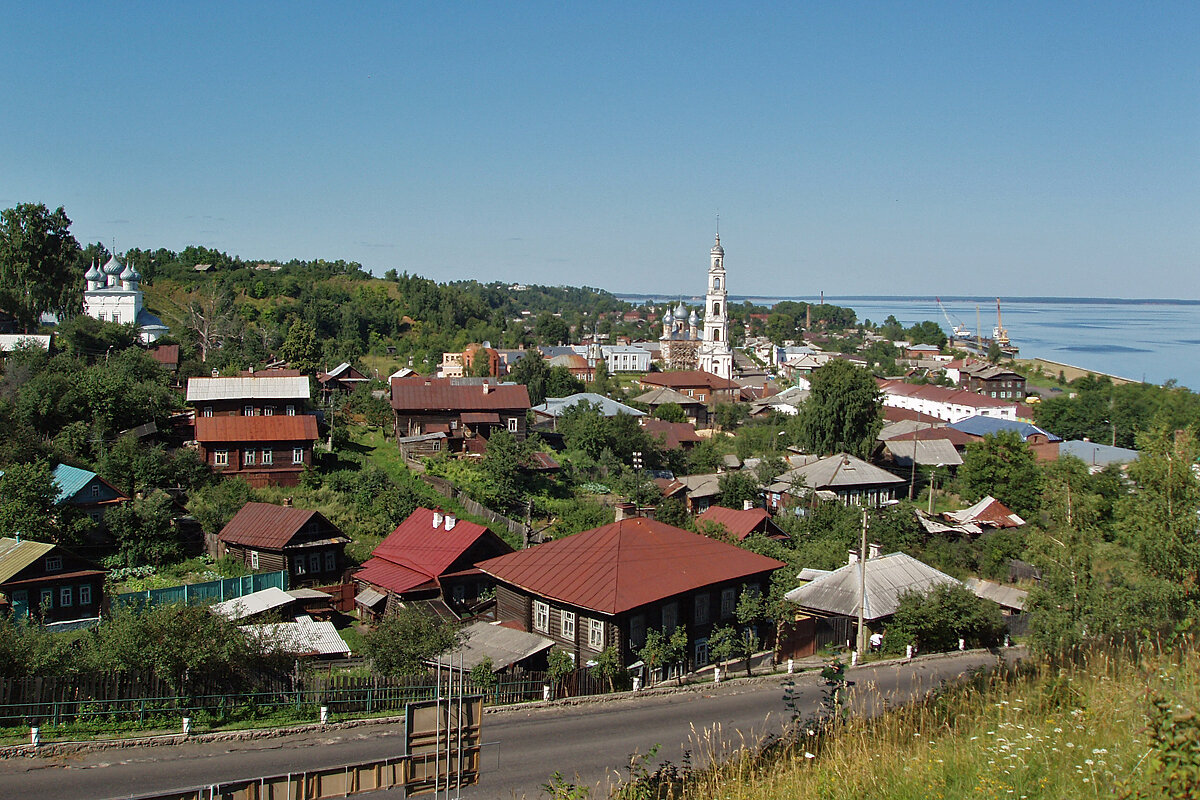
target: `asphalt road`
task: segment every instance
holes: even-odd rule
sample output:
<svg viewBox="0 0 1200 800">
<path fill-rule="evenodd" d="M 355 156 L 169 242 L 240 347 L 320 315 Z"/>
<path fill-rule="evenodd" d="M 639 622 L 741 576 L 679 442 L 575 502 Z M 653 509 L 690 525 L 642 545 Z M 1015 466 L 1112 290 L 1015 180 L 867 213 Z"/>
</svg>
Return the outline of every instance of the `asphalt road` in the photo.
<svg viewBox="0 0 1200 800">
<path fill-rule="evenodd" d="M 602 785 L 625 774 L 630 755 L 660 746 L 652 766 L 666 759 L 678 764 L 687 750 L 697 764 L 780 730 L 788 717 L 782 701 L 782 676 L 743 683 L 733 682 L 706 689 L 577 705 L 509 710 L 484 716 L 481 784 L 461 792 L 466 799 L 543 797 L 540 787 L 555 770 L 582 784 Z M 320 733 L 231 742 L 195 742 L 179 745 L 104 750 L 61 757 L 16 758 L 0 761 L 0 800 L 101 799 L 123 798 L 226 781 L 360 762 L 400 754 L 403 746 L 402 726 L 378 724 Z M 861 709 L 878 709 L 883 701 L 900 702 L 967 671 L 996 664 L 994 655 L 966 652 L 946 657 L 926 657 L 912 662 L 849 671 Z M 798 683 L 797 696 L 802 715 L 819 706 L 820 689 L 811 677 Z M 379 798 L 402 796 L 396 791 L 371 795 Z"/>
</svg>

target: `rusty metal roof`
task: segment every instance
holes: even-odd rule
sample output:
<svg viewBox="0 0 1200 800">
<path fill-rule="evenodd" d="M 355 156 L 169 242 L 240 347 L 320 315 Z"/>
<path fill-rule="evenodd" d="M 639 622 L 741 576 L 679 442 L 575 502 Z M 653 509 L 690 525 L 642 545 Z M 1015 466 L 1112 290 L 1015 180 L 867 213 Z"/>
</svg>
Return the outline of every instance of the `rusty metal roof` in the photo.
<svg viewBox="0 0 1200 800">
<path fill-rule="evenodd" d="M 441 515 L 440 524 L 434 528 L 435 511 L 424 508 L 418 508 L 373 550 L 371 562 L 381 560 L 421 574 L 428 579 L 435 579 L 445 573 L 448 568 L 473 545 L 483 537 L 492 537 L 501 543 L 502 548 L 508 548 L 484 526 L 455 518 L 452 528 L 446 529 L 451 516 Z"/>
<path fill-rule="evenodd" d="M 543 597 L 606 614 L 618 614 L 663 599 L 711 585 L 766 574 L 786 565 L 782 562 L 656 521 L 640 517 L 627 519 L 482 562 L 476 566 L 497 579 Z"/>
<path fill-rule="evenodd" d="M 283 506 L 259 502 L 247 502 L 218 534 L 221 541 L 266 550 L 282 550 L 314 517 L 336 531 L 337 529 L 317 511 Z M 349 537 L 339 533 L 338 539 L 349 542 Z"/>
<path fill-rule="evenodd" d="M 489 411 L 527 409 L 531 407 L 527 389 L 524 385 L 514 384 L 455 385 L 448 379 L 426 378 L 407 378 L 391 380 L 391 402 L 394 409 L 402 411 Z"/>
<path fill-rule="evenodd" d="M 673 388 L 682 387 L 707 387 L 714 390 L 730 389 L 735 390 L 741 388 L 736 382 L 702 370 L 690 370 L 648 374 L 639 379 L 642 385 L 664 386 Z"/>
<path fill-rule="evenodd" d="M 317 418 L 312 415 L 299 415 L 293 416 L 277 415 L 273 416 L 232 416 L 198 417 L 195 421 L 195 439 L 200 442 L 278 442 L 315 441 L 318 437 Z"/>
<path fill-rule="evenodd" d="M 706 521 L 721 524 L 733 536 L 740 541 L 748 537 L 766 519 L 770 519 L 770 514 L 764 508 L 754 508 L 743 510 L 732 509 L 720 506 L 712 506 L 697 517 L 697 521 Z"/>
</svg>

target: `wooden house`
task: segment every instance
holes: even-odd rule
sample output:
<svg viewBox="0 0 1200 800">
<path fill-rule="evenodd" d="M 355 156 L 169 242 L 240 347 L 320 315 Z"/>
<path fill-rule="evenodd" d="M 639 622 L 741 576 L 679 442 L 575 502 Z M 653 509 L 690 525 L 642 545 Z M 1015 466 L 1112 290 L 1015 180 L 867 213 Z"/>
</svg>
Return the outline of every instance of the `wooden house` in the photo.
<svg viewBox="0 0 1200 800">
<path fill-rule="evenodd" d="M 647 374 L 638 379 L 639 387 L 646 390 L 663 387 L 669 388 L 711 407 L 718 403 L 738 401 L 741 395 L 741 387 L 736 382 L 702 370 L 683 370 Z"/>
<path fill-rule="evenodd" d="M 16 619 L 33 618 L 46 623 L 65 622 L 99 617 L 102 608 L 105 569 L 55 544 L 0 537 L 0 605 Z"/>
<path fill-rule="evenodd" d="M 312 464 L 313 448 L 318 436 L 316 417 L 312 415 L 251 417 L 231 416 L 200 417 L 196 420 L 195 435 L 201 458 L 209 467 L 225 476 L 240 475 L 252 486 L 259 487 L 270 485 L 296 486 L 305 467 Z"/>
<path fill-rule="evenodd" d="M 308 413 L 310 409 L 310 379 L 294 370 L 269 370 L 261 373 L 252 373 L 231 377 L 193 377 L 188 380 L 186 398 L 188 404 L 195 410 L 197 418 L 228 416 L 293 416 Z"/>
<path fill-rule="evenodd" d="M 218 538 L 218 555 L 231 557 L 253 572 L 289 571 L 290 586 L 304 584 L 326 584 L 339 582 L 348 567 L 343 549 L 351 539 L 317 511 L 251 501 L 244 506 L 222 530 Z"/>
<path fill-rule="evenodd" d="M 433 433 L 445 433 L 447 450 L 461 452 L 466 440 L 478 437 L 485 440 L 497 429 L 507 430 L 520 440 L 525 438 L 527 431 L 526 415 L 531 406 L 526 386 L 513 384 L 498 384 L 490 380 L 474 383 L 459 383 L 451 379 L 427 378 L 405 378 L 391 380 L 391 402 L 395 418 L 395 434 L 399 439 Z"/>
<path fill-rule="evenodd" d="M 695 667 L 709 663 L 708 638 L 714 627 L 734 623 L 738 595 L 748 587 L 767 593 L 771 574 L 785 563 L 647 518 L 634 517 L 479 563 L 479 568 L 496 580 L 497 612 L 499 621 L 551 639 L 581 665 L 608 647 L 615 646 L 623 664 L 635 661 L 650 629 L 669 634 L 680 625 L 686 628 L 690 645 L 689 662 Z M 764 624 L 759 631 L 768 639 L 771 631 Z"/>
<path fill-rule="evenodd" d="M 348 362 L 343 362 L 328 372 L 319 372 L 316 377 L 322 402 L 327 405 L 331 402 L 334 396 L 351 394 L 357 386 L 369 381 L 368 377 L 356 369 Z"/>
</svg>

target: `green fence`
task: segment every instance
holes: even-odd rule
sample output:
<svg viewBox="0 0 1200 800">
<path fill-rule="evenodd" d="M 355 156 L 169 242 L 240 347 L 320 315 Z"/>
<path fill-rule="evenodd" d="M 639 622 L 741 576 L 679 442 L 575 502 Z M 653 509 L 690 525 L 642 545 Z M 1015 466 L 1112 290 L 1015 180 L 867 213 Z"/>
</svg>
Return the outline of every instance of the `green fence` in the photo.
<svg viewBox="0 0 1200 800">
<path fill-rule="evenodd" d="M 119 594 L 113 602 L 113 607 L 138 606 L 152 606 L 162 604 L 202 604 L 233 599 L 272 587 L 287 590 L 289 586 L 288 572 L 283 570 L 278 572 L 260 573 L 199 583 Z"/>
</svg>

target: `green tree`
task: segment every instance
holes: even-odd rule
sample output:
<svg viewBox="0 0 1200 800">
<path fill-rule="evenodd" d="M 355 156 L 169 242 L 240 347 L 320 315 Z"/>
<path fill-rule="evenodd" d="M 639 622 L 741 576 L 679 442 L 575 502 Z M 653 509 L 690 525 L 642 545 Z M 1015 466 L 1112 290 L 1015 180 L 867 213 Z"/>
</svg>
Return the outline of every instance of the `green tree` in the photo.
<svg viewBox="0 0 1200 800">
<path fill-rule="evenodd" d="M 595 365 L 593 381 L 590 390 L 596 393 L 607 396 L 614 390 L 614 382 L 609 372 L 606 359 L 600 358 Z"/>
<path fill-rule="evenodd" d="M 714 409 L 714 418 L 722 431 L 732 431 L 744 422 L 748 417 L 749 412 L 746 406 L 736 403 L 718 403 Z"/>
<path fill-rule="evenodd" d="M 656 408 L 653 414 L 653 418 L 674 423 L 679 423 L 686 422 L 686 416 L 682 407 L 678 403 L 669 402 L 661 405 Z"/>
<path fill-rule="evenodd" d="M 538 350 L 534 349 L 527 352 L 515 365 L 509 373 L 509 379 L 516 383 L 526 385 L 531 404 L 538 405 L 544 402 L 547 395 L 547 383 L 549 376 L 549 366 Z"/>
<path fill-rule="evenodd" d="M 759 623 L 767 617 L 766 601 L 758 587 L 747 587 L 740 593 L 734 615 L 742 629 L 734 641 L 734 654 L 745 659 L 746 673 L 748 677 L 752 675 L 752 657 L 761 647 L 761 639 L 757 630 Z"/>
<path fill-rule="evenodd" d="M 679 498 L 672 497 L 661 500 L 655 511 L 655 519 L 666 524 L 679 528 L 688 529 L 691 518 L 687 511 L 686 504 Z"/>
<path fill-rule="evenodd" d="M 504 429 L 493 432 L 488 440 L 486 452 L 481 464 L 481 469 L 489 480 L 494 502 L 502 510 L 507 510 L 519 501 L 522 495 L 521 466 L 524 457 L 523 448 L 513 435 Z"/>
<path fill-rule="evenodd" d="M 729 624 L 715 628 L 710 634 L 708 640 L 708 649 L 711 660 L 724 668 L 729 659 L 737 652 L 739 635 L 735 628 Z"/>
<path fill-rule="evenodd" d="M 364 651 L 372 661 L 375 671 L 385 676 L 396 677 L 421 672 L 425 667 L 426 662 L 446 652 L 457 644 L 459 636 L 454 626 L 412 607 L 401 607 L 386 615 L 376 628 L 364 636 Z"/>
<path fill-rule="evenodd" d="M 994 602 L 982 599 L 960 584 L 938 584 L 926 593 L 910 592 L 901 597 L 899 606 L 886 629 L 883 646 L 890 652 L 902 652 L 908 644 L 917 644 L 923 652 L 941 652 L 956 649 L 961 637 L 969 647 L 994 646 L 1004 633 L 999 608 Z"/>
<path fill-rule="evenodd" d="M 594 660 L 592 670 L 595 675 L 608 683 L 610 692 L 616 691 L 616 685 L 619 680 L 623 681 L 627 673 L 619 653 L 618 649 L 615 645 L 611 645 L 600 652 Z"/>
<path fill-rule="evenodd" d="M 721 474 L 718 480 L 718 486 L 719 492 L 717 500 L 718 504 L 728 508 L 741 509 L 747 500 L 757 507 L 761 501 L 761 488 L 755 475 L 751 472 L 738 470 Z"/>
<path fill-rule="evenodd" d="M 1024 518 L 1031 519 L 1037 512 L 1041 492 L 1042 472 L 1032 451 L 1015 431 L 1000 431 L 969 444 L 957 477 L 959 493 L 969 502 L 973 503 L 990 494 Z"/>
<path fill-rule="evenodd" d="M 311 325 L 303 320 L 298 319 L 289 327 L 287 335 L 279 351 L 280 358 L 286 361 L 294 368 L 308 374 L 314 373 L 318 367 L 320 356 L 320 349 L 317 342 L 317 332 Z"/>
<path fill-rule="evenodd" d="M 36 330 L 42 313 L 54 312 L 71 317 L 80 310 L 82 278 L 80 267 L 81 247 L 69 230 L 71 223 L 62 206 L 52 212 L 43 204 L 24 203 L 0 212 L 0 307 L 12 314 L 18 325 L 26 332 Z"/>
<path fill-rule="evenodd" d="M 534 334 L 542 344 L 553 346 L 568 343 L 570 335 L 569 325 L 549 310 L 539 315 L 534 326 Z"/>
<path fill-rule="evenodd" d="M 56 520 L 55 504 L 59 491 L 54 481 L 53 475 L 45 461 L 28 464 L 16 464 L 8 466 L 0 477 L 0 530 L 6 535 L 18 534 L 25 539 L 47 542 L 58 542 L 62 535 Z"/>
<path fill-rule="evenodd" d="M 559 697 L 563 688 L 563 682 L 565 678 L 576 670 L 575 661 L 567 651 L 555 648 L 550 651 L 547 660 L 547 681 L 551 684 L 552 697 Z"/>
<path fill-rule="evenodd" d="M 882 426 L 881 408 L 882 404 L 881 394 L 870 372 L 838 358 L 812 372 L 810 395 L 800 412 L 797 433 L 800 445 L 810 452 L 823 455 L 844 451 L 862 458 L 868 457 Z"/>
<path fill-rule="evenodd" d="M 566 366 L 554 366 L 549 369 L 546 381 L 546 397 L 564 397 L 584 391 L 584 383 L 573 375 Z"/>
<path fill-rule="evenodd" d="M 123 566 L 159 565 L 176 562 L 183 556 L 183 547 L 174 524 L 174 511 L 171 499 L 165 492 L 157 491 L 148 496 L 111 509 L 105 514 L 105 527 L 117 543 L 118 557 Z"/>
</svg>

